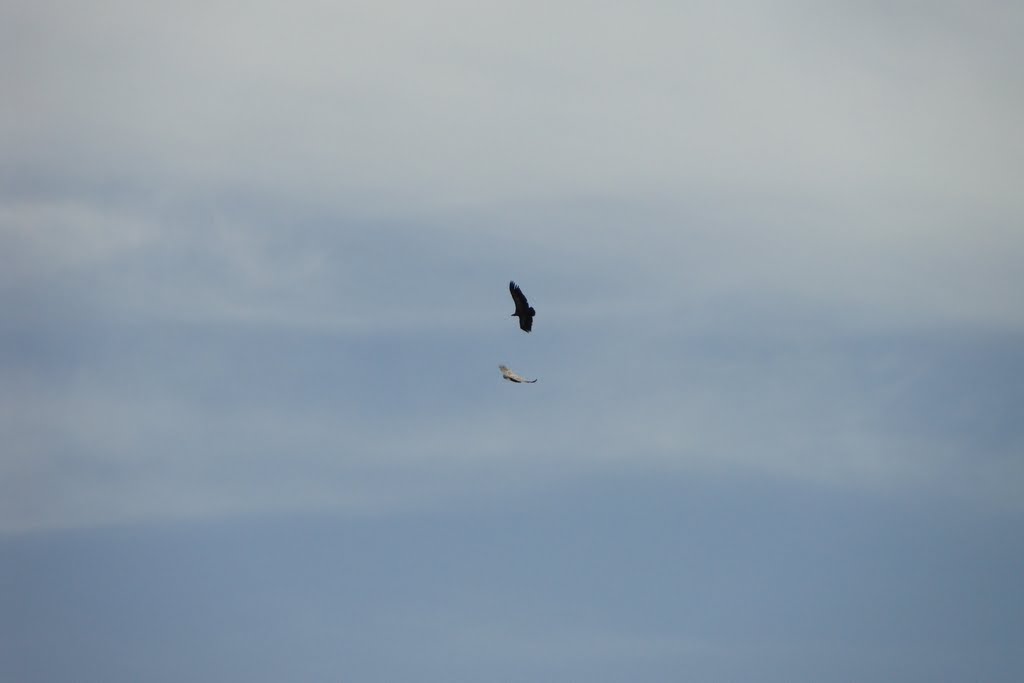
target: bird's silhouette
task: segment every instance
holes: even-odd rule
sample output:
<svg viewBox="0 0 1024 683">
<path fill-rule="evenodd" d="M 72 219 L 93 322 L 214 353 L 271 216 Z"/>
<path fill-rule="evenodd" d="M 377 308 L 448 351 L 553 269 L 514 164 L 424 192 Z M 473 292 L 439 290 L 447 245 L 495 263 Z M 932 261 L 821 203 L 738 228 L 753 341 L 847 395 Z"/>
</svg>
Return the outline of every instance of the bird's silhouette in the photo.
<svg viewBox="0 0 1024 683">
<path fill-rule="evenodd" d="M 527 299 L 520 288 L 514 281 L 510 281 L 509 286 L 510 292 L 515 304 L 515 312 L 511 315 L 519 318 L 519 325 L 522 330 L 529 333 L 532 329 L 533 319 L 536 313 L 534 308 L 530 307 Z"/>
</svg>

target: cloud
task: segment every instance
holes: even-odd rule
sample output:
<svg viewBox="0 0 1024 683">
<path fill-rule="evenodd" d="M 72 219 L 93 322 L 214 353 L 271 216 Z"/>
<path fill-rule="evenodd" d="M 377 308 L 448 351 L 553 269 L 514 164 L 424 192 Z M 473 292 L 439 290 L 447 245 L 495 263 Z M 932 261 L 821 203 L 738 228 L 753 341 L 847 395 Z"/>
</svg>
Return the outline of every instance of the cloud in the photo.
<svg viewBox="0 0 1024 683">
<path fill-rule="evenodd" d="M 1016 185 L 1024 155 L 1015 133 L 1024 98 L 1008 66 L 1020 61 L 1010 28 L 1021 23 L 1020 13 L 1007 5 L 979 14 L 950 3 L 923 17 L 904 10 L 837 5 L 811 10 L 795 5 L 676 8 L 654 3 L 633 7 L 445 2 L 438 6 L 311 3 L 287 9 L 261 4 L 242 12 L 229 2 L 143 12 L 127 3 L 110 2 L 103 12 L 21 5 L 11 14 L 9 87 L 18 116 L 5 121 L 3 151 L 11 177 L 37 194 L 32 211 L 65 211 L 76 202 L 93 216 L 77 228 L 99 244 L 97 219 L 123 225 L 128 202 L 142 226 L 158 222 L 166 240 L 262 276 L 293 269 L 362 269 L 345 261 L 318 262 L 316 242 L 376 233 L 399 245 L 424 233 L 458 259 L 480 260 L 465 242 L 553 271 L 569 257 L 628 282 L 710 298 L 754 289 L 819 301 L 892 324 L 958 322 L 1020 327 L 1016 270 L 1024 245 L 1016 226 L 1023 208 Z M 278 250 L 298 234 L 305 263 L 277 262 Z M 335 226 L 309 230 L 310 219 Z"/>
<path fill-rule="evenodd" d="M 1021 436 L 1007 413 L 1018 397 L 989 361 L 1017 369 L 1021 315 L 1020 163 L 1019 10 L 1000 5 L 983 14 L 950 2 L 928 13 L 854 5 L 642 5 L 420 3 L 188 4 L 162 9 L 108 1 L 92 8 L 16 3 L 0 37 L 4 89 L 12 102 L 1 121 L 0 296 L 5 308 L 1 401 L 9 407 L 6 516 L 13 528 L 209 514 L 301 505 L 377 509 L 491 488 L 490 467 L 517 481 L 539 481 L 559 470 L 628 466 L 756 472 L 835 484 L 951 491 L 960 482 L 978 499 L 1008 500 L 1021 476 L 1010 457 Z M 516 337 L 504 282 L 520 281 L 539 310 L 535 335 Z M 540 380 L 533 393 L 509 393 L 494 369 L 502 361 Z M 529 445 L 509 438 L 510 423 L 530 425 Z"/>
<path fill-rule="evenodd" d="M 666 197 L 686 192 L 760 190 L 841 197 L 900 185 L 926 197 L 953 192 L 1006 202 L 1012 187 L 1007 171 L 1019 170 L 1020 150 L 1011 132 L 1022 93 L 1007 86 L 1004 68 L 984 35 L 1005 39 L 1003 24 L 976 22 L 977 40 L 947 40 L 962 25 L 956 17 L 904 25 L 906 34 L 888 30 L 885 16 L 853 11 L 809 12 L 795 6 L 697 6 L 685 10 L 655 3 L 627 8 L 586 3 L 516 5 L 446 2 L 427 10 L 412 2 L 380 7 L 349 3 L 343 7 L 258 5 L 243 13 L 227 2 L 148 13 L 115 1 L 104 12 L 86 13 L 67 8 L 57 15 L 27 6 L 15 13 L 19 30 L 42 39 L 13 42 L 22 67 L 12 79 L 23 124 L 5 152 L 22 161 L 62 161 L 79 173 L 144 174 L 188 183 L 243 184 L 323 201 L 404 199 L 420 206 L 483 204 L 498 200 L 616 192 Z"/>
</svg>

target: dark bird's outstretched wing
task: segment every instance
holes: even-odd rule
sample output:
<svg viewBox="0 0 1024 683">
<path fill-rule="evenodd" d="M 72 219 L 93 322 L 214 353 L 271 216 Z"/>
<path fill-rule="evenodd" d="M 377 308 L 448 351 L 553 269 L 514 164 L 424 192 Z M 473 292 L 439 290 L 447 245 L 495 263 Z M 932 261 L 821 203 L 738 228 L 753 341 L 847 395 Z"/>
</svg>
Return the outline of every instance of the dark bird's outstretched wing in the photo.
<svg viewBox="0 0 1024 683">
<path fill-rule="evenodd" d="M 514 281 L 510 281 L 509 288 L 515 304 L 515 311 L 512 315 L 518 317 L 520 327 L 523 331 L 530 332 L 532 328 L 533 317 L 536 315 L 534 308 L 530 307 L 527 299 L 520 288 Z"/>
</svg>

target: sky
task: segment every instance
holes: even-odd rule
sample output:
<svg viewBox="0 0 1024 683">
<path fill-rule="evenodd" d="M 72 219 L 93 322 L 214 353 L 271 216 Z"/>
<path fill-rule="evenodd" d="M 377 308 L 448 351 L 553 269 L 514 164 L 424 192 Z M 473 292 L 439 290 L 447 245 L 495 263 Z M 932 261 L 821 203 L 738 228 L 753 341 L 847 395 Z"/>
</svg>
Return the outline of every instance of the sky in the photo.
<svg viewBox="0 0 1024 683">
<path fill-rule="evenodd" d="M 0 7 L 0 543 L 0 679 L 24 681 L 747 681 L 1019 681 L 1024 674 L 1024 268 L 1023 7 L 1013 2 L 459 2 L 73 2 L 12 0 Z M 519 331 L 507 282 L 519 283 L 537 311 L 532 334 Z M 499 363 L 539 382 L 525 386 L 502 380 Z"/>
</svg>

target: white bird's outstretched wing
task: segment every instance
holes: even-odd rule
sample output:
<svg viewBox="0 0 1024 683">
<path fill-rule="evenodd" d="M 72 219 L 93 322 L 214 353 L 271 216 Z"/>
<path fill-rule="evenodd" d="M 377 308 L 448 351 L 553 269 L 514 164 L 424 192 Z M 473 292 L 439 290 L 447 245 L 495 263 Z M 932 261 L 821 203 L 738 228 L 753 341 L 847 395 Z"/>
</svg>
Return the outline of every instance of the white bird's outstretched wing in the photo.
<svg viewBox="0 0 1024 683">
<path fill-rule="evenodd" d="M 498 365 L 504 379 L 517 383 L 536 383 L 538 379 L 528 380 L 514 372 L 504 365 Z"/>
</svg>

